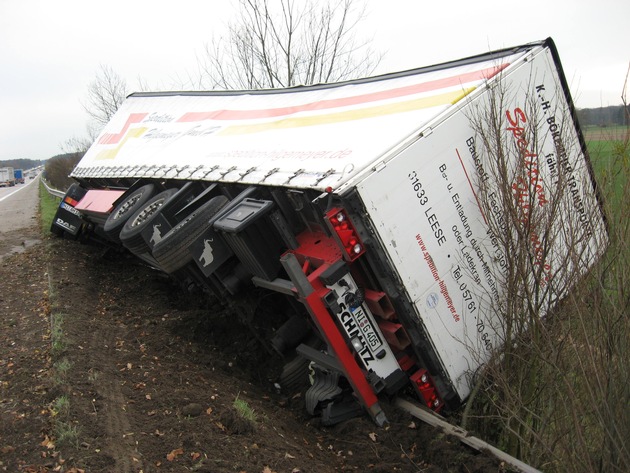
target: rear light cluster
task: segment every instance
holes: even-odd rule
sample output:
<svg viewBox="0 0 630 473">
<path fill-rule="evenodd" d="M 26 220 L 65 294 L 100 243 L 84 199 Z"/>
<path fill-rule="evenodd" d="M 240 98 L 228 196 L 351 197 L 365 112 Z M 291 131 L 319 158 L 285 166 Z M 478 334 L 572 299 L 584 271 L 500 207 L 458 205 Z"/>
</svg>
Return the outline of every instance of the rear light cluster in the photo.
<svg viewBox="0 0 630 473">
<path fill-rule="evenodd" d="M 64 202 L 65 202 L 75 208 L 78 203 L 78 201 L 69 196 L 67 196 L 64 198 Z"/>
<path fill-rule="evenodd" d="M 338 241 L 345 251 L 344 257 L 350 261 L 353 261 L 365 252 L 365 249 L 363 243 L 360 239 L 354 226 L 350 220 L 345 210 L 339 208 L 335 208 L 327 212 L 326 216 L 331 225 L 332 229 L 338 237 Z"/>
<path fill-rule="evenodd" d="M 430 376 L 426 369 L 422 369 L 414 373 L 410 378 L 414 387 L 425 403 L 431 410 L 438 412 L 442 409 L 443 403 L 436 391 L 436 389 Z"/>
</svg>

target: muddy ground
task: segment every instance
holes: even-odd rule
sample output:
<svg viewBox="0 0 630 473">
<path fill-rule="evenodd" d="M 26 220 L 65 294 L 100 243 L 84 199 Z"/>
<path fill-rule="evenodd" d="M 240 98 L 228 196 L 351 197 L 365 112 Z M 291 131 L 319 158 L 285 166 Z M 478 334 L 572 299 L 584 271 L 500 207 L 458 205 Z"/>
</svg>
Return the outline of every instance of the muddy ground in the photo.
<svg viewBox="0 0 630 473">
<path fill-rule="evenodd" d="M 378 428 L 365 416 L 325 428 L 304 412 L 302 392 L 278 393 L 272 386 L 277 364 L 250 332 L 201 296 L 185 293 L 156 271 L 139 264 L 127 254 L 39 234 L 34 225 L 6 242 L 6 233 L 0 242 L 2 254 L 26 241 L 43 241 L 0 260 L 0 471 L 17 472 L 242 472 L 253 473 L 361 471 L 376 472 L 503 472 L 499 463 L 466 447 L 384 403 L 390 424 L 387 428 Z M 253 410 L 253 420 L 245 418 L 234 406 L 239 403 Z"/>
</svg>

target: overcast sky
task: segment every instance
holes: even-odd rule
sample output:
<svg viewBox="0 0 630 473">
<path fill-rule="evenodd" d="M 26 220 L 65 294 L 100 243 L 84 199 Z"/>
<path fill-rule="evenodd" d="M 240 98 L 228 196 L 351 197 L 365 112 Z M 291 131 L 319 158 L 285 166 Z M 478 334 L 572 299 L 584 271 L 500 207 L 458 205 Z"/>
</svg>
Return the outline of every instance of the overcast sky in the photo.
<svg viewBox="0 0 630 473">
<path fill-rule="evenodd" d="M 85 136 L 88 118 L 83 108 L 89 83 L 94 79 L 101 65 L 108 66 L 125 79 L 131 91 L 138 88 L 138 78 L 154 89 L 177 89 L 197 72 L 197 59 L 214 34 L 219 36 L 233 16 L 235 0 L 0 0 L 0 160 L 17 158 L 46 159 L 62 152 L 62 146 L 69 138 Z M 377 73 L 391 72 L 428 65 L 551 37 L 555 40 L 576 106 L 586 108 L 620 104 L 624 81 L 630 60 L 630 0 L 518 0 L 485 1 L 455 0 L 432 2 L 418 0 L 370 0 L 366 16 L 356 34 L 372 39 L 372 47 L 385 54 Z"/>
</svg>

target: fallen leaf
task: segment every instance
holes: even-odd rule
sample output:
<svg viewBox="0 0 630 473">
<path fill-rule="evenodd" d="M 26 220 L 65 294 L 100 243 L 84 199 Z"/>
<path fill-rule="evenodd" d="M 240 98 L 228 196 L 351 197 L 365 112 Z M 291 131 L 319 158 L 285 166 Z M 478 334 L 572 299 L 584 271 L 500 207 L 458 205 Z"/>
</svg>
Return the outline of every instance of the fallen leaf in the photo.
<svg viewBox="0 0 630 473">
<path fill-rule="evenodd" d="M 171 462 L 179 456 L 183 454 L 184 452 L 182 448 L 178 448 L 178 449 L 173 450 L 168 454 L 167 455 L 167 460 Z"/>
<path fill-rule="evenodd" d="M 413 420 L 408 426 L 409 429 L 416 429 L 417 427 L 417 426 Z"/>
<path fill-rule="evenodd" d="M 45 436 L 45 438 L 41 443 L 40 445 L 45 447 L 48 449 L 54 449 L 55 447 L 55 445 L 51 439 L 47 436 Z"/>
<path fill-rule="evenodd" d="M 287 452 L 286 454 L 285 452 L 285 459 L 295 459 L 296 457 L 292 455 Z"/>
<path fill-rule="evenodd" d="M 210 406 L 206 411 L 207 416 L 208 415 L 212 414 L 213 410 Z"/>
<path fill-rule="evenodd" d="M 378 441 L 377 440 L 377 434 L 373 432 L 372 431 L 369 435 L 370 439 L 374 442 Z"/>
<path fill-rule="evenodd" d="M 198 459 L 201 455 L 200 453 L 196 452 L 192 452 L 191 455 L 192 460 L 194 461 Z"/>
</svg>

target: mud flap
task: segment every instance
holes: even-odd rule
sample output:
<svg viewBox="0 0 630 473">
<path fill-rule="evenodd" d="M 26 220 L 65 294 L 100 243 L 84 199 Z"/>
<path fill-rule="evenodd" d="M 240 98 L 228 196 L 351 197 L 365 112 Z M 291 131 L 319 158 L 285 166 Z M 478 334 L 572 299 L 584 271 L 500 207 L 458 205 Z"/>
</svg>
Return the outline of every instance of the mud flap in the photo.
<svg viewBox="0 0 630 473">
<path fill-rule="evenodd" d="M 313 378 L 313 384 L 307 391 L 305 397 L 305 403 L 307 412 L 312 415 L 321 414 L 321 425 L 330 426 L 364 414 L 364 408 L 354 399 L 348 393 L 349 389 L 344 390 L 340 385 L 343 380 L 340 372 L 323 368 L 313 362 L 312 367 L 314 371 Z"/>
<path fill-rule="evenodd" d="M 51 232 L 60 236 L 66 234 L 75 239 L 78 237 L 84 223 L 81 213 L 74 208 L 85 195 L 87 191 L 75 183 L 71 185 L 60 203 L 51 225 Z"/>
</svg>

